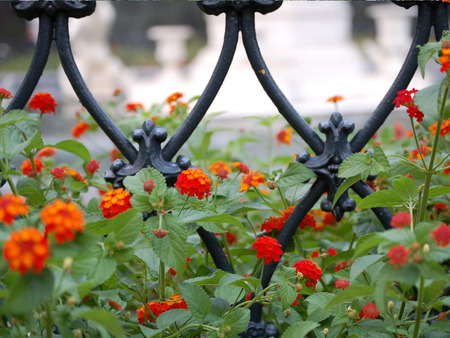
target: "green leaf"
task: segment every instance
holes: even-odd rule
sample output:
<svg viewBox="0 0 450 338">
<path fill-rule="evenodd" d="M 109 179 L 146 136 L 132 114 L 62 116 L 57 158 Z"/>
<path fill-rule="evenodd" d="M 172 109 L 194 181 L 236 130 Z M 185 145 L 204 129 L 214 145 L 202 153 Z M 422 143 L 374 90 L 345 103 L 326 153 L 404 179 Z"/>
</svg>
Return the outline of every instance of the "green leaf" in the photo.
<svg viewBox="0 0 450 338">
<path fill-rule="evenodd" d="M 16 187 L 20 195 L 26 197 L 27 203 L 34 206 L 38 206 L 44 201 L 44 197 L 41 190 L 39 182 L 31 178 L 25 177 L 21 177 L 17 182 Z"/>
<path fill-rule="evenodd" d="M 425 78 L 425 68 L 427 63 L 429 59 L 438 54 L 438 53 L 441 49 L 441 42 L 429 42 L 422 46 L 416 46 L 420 49 L 418 56 L 418 66 L 419 66 L 422 77 Z"/>
<path fill-rule="evenodd" d="M 298 185 L 316 176 L 314 172 L 304 165 L 304 164 L 296 162 L 290 162 L 287 169 L 283 173 L 277 181 L 276 183 L 278 187 L 283 188 L 294 186 Z"/>
<path fill-rule="evenodd" d="M 414 227 L 414 232 L 416 236 L 417 240 L 418 238 L 421 243 L 426 243 L 430 241 L 430 231 L 440 225 L 440 222 L 421 222 Z"/>
<path fill-rule="evenodd" d="M 297 338 L 306 336 L 309 332 L 313 330 L 317 327 L 319 326 L 319 324 L 315 322 L 309 321 L 304 321 L 295 324 L 289 327 L 283 334 L 281 338 Z"/>
<path fill-rule="evenodd" d="M 425 115 L 424 120 L 429 121 L 432 123 L 437 120 L 439 114 L 438 112 L 439 102 L 439 98 L 441 90 L 442 82 L 438 82 L 428 87 L 422 89 L 417 92 L 414 96 L 414 102 Z"/>
<path fill-rule="evenodd" d="M 193 210 L 185 210 L 180 216 L 185 223 L 212 223 L 210 222 L 217 223 L 223 223 L 235 225 L 243 228 L 243 224 L 237 218 L 227 214 L 216 214 L 205 212 L 201 212 Z"/>
<path fill-rule="evenodd" d="M 25 275 L 18 276 L 12 279 L 10 283 L 6 283 L 9 287 L 8 296 L 3 306 L 2 313 L 18 314 L 25 314 L 30 312 L 44 302 L 51 296 L 54 284 L 54 279 L 53 274 L 46 268 L 39 274 L 29 273 Z"/>
<path fill-rule="evenodd" d="M 209 297 L 205 291 L 200 287 L 194 284 L 190 283 L 179 283 L 178 285 L 182 296 L 185 300 L 189 310 L 196 319 L 201 323 L 210 311 L 211 307 L 211 301 Z"/>
<path fill-rule="evenodd" d="M 115 337 L 120 338 L 125 337 L 123 330 L 119 322 L 117 317 L 112 313 L 108 311 L 101 309 L 91 309 L 83 311 L 75 311 L 75 318 L 80 318 L 92 321 L 101 326 L 105 328 L 109 333 Z"/>
<path fill-rule="evenodd" d="M 379 146 L 375 146 L 374 149 L 373 158 L 380 166 L 379 171 L 380 169 L 380 172 L 388 172 L 390 169 L 390 164 L 388 160 L 381 147 Z M 379 172 L 375 172 L 377 173 L 372 173 L 375 175 L 379 173 Z"/>
<path fill-rule="evenodd" d="M 95 269 L 94 274 L 90 277 L 95 285 L 99 285 L 103 283 L 109 279 L 113 274 L 115 271 L 117 265 L 114 259 L 109 257 L 105 257 L 105 258 L 100 259 L 98 263 L 94 268 Z"/>
<path fill-rule="evenodd" d="M 412 179 L 408 177 L 401 177 L 393 182 L 393 187 L 396 192 L 404 202 L 413 202 L 418 194 L 417 186 L 413 179 Z"/>
<path fill-rule="evenodd" d="M 337 191 L 336 192 L 333 202 L 333 208 L 341 195 L 350 188 L 350 187 L 361 179 L 361 177 L 360 175 L 356 175 L 356 176 L 346 178 L 339 187 Z"/>
<path fill-rule="evenodd" d="M 359 175 L 361 175 L 367 171 L 368 165 L 370 166 L 371 158 L 369 153 L 355 153 L 345 159 L 341 164 L 339 168 L 339 172 L 338 176 L 343 178 L 347 178 Z"/>
<path fill-rule="evenodd" d="M 144 168 L 139 171 L 135 176 L 127 176 L 124 180 L 124 185 L 133 195 L 138 194 L 146 196 L 151 196 L 158 200 L 162 197 L 167 190 L 167 185 L 165 180 L 163 176 L 157 169 L 151 168 Z M 144 182 L 150 180 L 154 180 L 155 187 L 151 194 L 148 194 L 143 188 Z"/>
<path fill-rule="evenodd" d="M 231 215 L 245 212 L 258 210 L 261 211 L 266 211 L 271 210 L 271 208 L 264 204 L 260 203 L 239 203 L 232 206 L 226 210 L 226 213 Z"/>
<path fill-rule="evenodd" d="M 63 141 L 62 141 L 52 145 L 47 146 L 51 147 L 66 151 L 78 156 L 83 160 L 88 162 L 91 158 L 91 156 L 87 148 L 81 143 L 77 141 L 73 140 L 65 140 Z"/>
<path fill-rule="evenodd" d="M 381 190 L 367 196 L 360 202 L 358 206 L 360 209 L 364 209 L 378 207 L 399 207 L 403 205 L 403 200 L 397 192 L 393 190 Z"/>
<path fill-rule="evenodd" d="M 364 235 L 359 238 L 355 246 L 354 258 L 357 258 L 364 255 L 377 246 L 381 243 L 386 241 L 386 239 L 379 236 L 378 237 L 378 233 L 370 233 Z"/>
<path fill-rule="evenodd" d="M 174 215 L 169 214 L 165 215 L 162 215 L 162 228 L 169 233 L 163 238 L 158 238 L 153 235 L 152 230 L 159 228 L 159 217 L 150 217 L 145 223 L 145 234 L 152 244 L 154 251 L 157 255 L 167 266 L 175 269 L 176 271 L 181 272 L 185 270 L 186 259 L 187 255 L 187 232 L 186 227 L 182 220 Z"/>
<path fill-rule="evenodd" d="M 362 297 L 367 297 L 373 295 L 374 291 L 374 287 L 369 286 L 365 285 L 349 285 L 346 289 L 339 293 L 327 304 L 323 310 L 328 310 L 337 305 L 345 303 L 346 301 Z"/>
<path fill-rule="evenodd" d="M 218 285 L 223 276 L 227 274 L 228 273 L 224 271 L 219 269 L 213 272 L 213 274 L 206 276 L 198 277 L 186 280 L 186 282 L 193 283 L 197 285 Z"/>
<path fill-rule="evenodd" d="M 223 322 L 221 326 L 222 329 L 233 334 L 238 334 L 242 332 L 247 329 L 250 319 L 250 309 L 237 308 L 231 312 L 226 315 Z"/>
<path fill-rule="evenodd" d="M 155 253 L 151 248 L 144 248 L 136 251 L 135 252 L 135 256 L 142 260 L 145 263 L 149 270 L 150 275 L 156 279 L 159 275 L 159 268 L 160 260 Z"/>
<path fill-rule="evenodd" d="M 167 329 L 168 328 L 173 324 L 177 322 L 181 324 L 187 320 L 188 320 L 191 315 L 191 314 L 188 310 L 184 309 L 172 309 L 174 310 L 167 311 L 159 315 L 156 320 L 156 325 L 161 328 Z"/>
<path fill-rule="evenodd" d="M 408 227 L 407 228 L 397 229 L 391 229 L 387 231 L 378 233 L 378 237 L 383 238 L 392 243 L 401 243 L 406 245 L 410 245 L 411 243 L 415 241 L 415 237 Z"/>
<path fill-rule="evenodd" d="M 31 151 L 34 149 L 41 149 L 45 146 L 44 145 L 41 134 L 39 131 L 37 131 L 25 142 L 26 146 L 25 148 L 24 146 L 25 153 L 28 155 L 26 156 L 30 155 Z"/>
<path fill-rule="evenodd" d="M 324 292 L 319 292 L 311 295 L 305 300 L 308 304 L 307 314 L 308 312 L 308 318 L 317 322 L 323 321 L 335 312 L 334 309 L 329 309 L 326 311 L 324 311 L 324 305 L 330 302 L 336 295 L 330 293 Z"/>
<path fill-rule="evenodd" d="M 290 307 L 291 307 L 293 302 L 296 300 L 298 295 L 296 291 L 290 286 L 286 284 L 280 284 L 280 289 L 279 291 L 281 299 L 282 305 L 282 309 L 285 310 Z"/>
<path fill-rule="evenodd" d="M 379 261 L 381 259 L 385 257 L 385 255 L 368 255 L 370 256 L 365 256 L 357 258 L 352 265 L 350 271 L 350 282 L 352 282 L 364 271 L 372 265 Z"/>
<path fill-rule="evenodd" d="M 12 125 L 21 121 L 25 121 L 34 119 L 32 118 L 34 117 L 25 111 L 19 110 L 13 110 L 1 116 L 0 117 L 0 128 L 4 128 L 10 125 Z"/>
<path fill-rule="evenodd" d="M 437 197 L 450 194 L 450 187 L 440 186 L 436 186 L 430 188 L 428 197 L 431 198 Z"/>
</svg>

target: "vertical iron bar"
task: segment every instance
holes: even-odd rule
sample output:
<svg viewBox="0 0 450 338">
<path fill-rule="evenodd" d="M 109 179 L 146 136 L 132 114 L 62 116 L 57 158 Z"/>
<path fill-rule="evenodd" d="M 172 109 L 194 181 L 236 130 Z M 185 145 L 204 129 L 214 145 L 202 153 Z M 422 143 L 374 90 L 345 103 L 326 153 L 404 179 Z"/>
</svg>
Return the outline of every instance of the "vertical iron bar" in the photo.
<svg viewBox="0 0 450 338">
<path fill-rule="evenodd" d="M 226 13 L 226 23 L 224 41 L 220 56 L 212 75 L 205 89 L 201 95 L 198 101 L 188 116 L 183 124 L 170 139 L 163 150 L 163 158 L 168 161 L 172 159 L 189 138 L 201 121 L 217 94 L 227 74 L 234 56 L 238 39 L 239 27 L 239 20 L 236 12 Z"/>
<path fill-rule="evenodd" d="M 445 3 L 438 3 L 434 9 L 433 14 L 433 20 L 434 32 L 436 40 L 440 40 L 442 36 L 442 32 L 449 29 L 448 21 L 447 8 L 447 4 Z"/>
<path fill-rule="evenodd" d="M 75 92 L 83 106 L 85 107 L 97 123 L 105 133 L 127 159 L 130 162 L 134 162 L 137 157 L 137 151 L 133 145 L 106 113 L 104 111 L 95 99 L 87 87 L 78 69 L 72 54 L 68 29 L 68 18 L 65 14 L 61 13 L 57 16 L 55 25 L 56 35 L 56 43 L 62 66 Z"/>
<path fill-rule="evenodd" d="M 284 252 L 287 246 L 292 239 L 299 225 L 306 215 L 312 208 L 326 190 L 326 184 L 323 180 L 317 179 L 313 185 L 296 206 L 287 220 L 277 238 L 278 241 L 281 245 L 283 252 Z M 262 287 L 263 289 L 267 287 L 278 264 L 277 262 L 273 262 L 265 266 L 262 278 Z M 255 322 L 259 322 L 261 319 L 262 305 L 257 303 L 256 303 L 251 306 L 251 321 Z"/>
<path fill-rule="evenodd" d="M 35 51 L 34 52 L 33 58 L 24 79 L 21 84 L 18 91 L 9 105 L 4 112 L 4 114 L 8 113 L 10 110 L 21 109 L 25 107 L 26 103 L 31 96 L 42 74 L 48 59 L 53 35 L 53 21 L 46 13 L 39 16 L 39 28 Z"/>
<path fill-rule="evenodd" d="M 263 88 L 277 108 L 287 121 L 310 147 L 317 154 L 321 154 L 324 149 L 324 144 L 322 140 L 298 113 L 285 96 L 276 83 L 270 73 L 260 52 L 255 32 L 254 11 L 245 8 L 242 15 L 242 33 L 244 46 L 249 60 L 256 75 Z"/>
<path fill-rule="evenodd" d="M 202 227 L 197 228 L 197 232 L 205 244 L 217 268 L 230 273 L 234 273 L 234 272 L 223 250 L 214 234 L 206 230 Z"/>
<path fill-rule="evenodd" d="M 397 92 L 406 88 L 411 80 L 417 68 L 417 62 L 418 50 L 417 45 L 422 45 L 427 42 L 430 34 L 432 20 L 431 13 L 431 9 L 429 5 L 425 3 L 418 3 L 418 18 L 414 37 L 410 48 L 404 63 L 399 73 L 388 91 L 362 128 L 356 134 L 350 142 L 353 153 L 359 152 L 369 141 L 375 133 L 383 124 L 394 108 L 394 104 L 392 103 L 397 95 Z"/>
</svg>

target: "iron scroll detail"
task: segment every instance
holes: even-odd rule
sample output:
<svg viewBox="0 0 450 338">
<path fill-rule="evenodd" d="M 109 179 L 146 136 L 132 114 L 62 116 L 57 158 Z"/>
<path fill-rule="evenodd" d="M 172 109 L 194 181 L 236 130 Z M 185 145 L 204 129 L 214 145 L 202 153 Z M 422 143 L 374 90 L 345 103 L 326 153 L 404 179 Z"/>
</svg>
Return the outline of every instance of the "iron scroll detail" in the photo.
<svg viewBox="0 0 450 338">
<path fill-rule="evenodd" d="M 11 4 L 12 9 L 16 12 L 17 16 L 30 20 L 39 17 L 44 13 L 54 19 L 58 13 L 63 13 L 70 17 L 76 18 L 80 18 L 91 15 L 95 11 L 96 5 L 95 1 L 82 0 L 80 1 L 24 1 L 14 0 Z"/>
</svg>

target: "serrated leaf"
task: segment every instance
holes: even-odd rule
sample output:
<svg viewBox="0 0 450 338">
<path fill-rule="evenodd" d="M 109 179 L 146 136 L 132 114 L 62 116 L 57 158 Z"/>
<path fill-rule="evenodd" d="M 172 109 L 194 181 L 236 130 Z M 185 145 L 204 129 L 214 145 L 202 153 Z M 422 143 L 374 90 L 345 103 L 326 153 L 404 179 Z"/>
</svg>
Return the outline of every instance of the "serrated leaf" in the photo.
<svg viewBox="0 0 450 338">
<path fill-rule="evenodd" d="M 308 310 L 307 308 L 308 317 L 312 320 L 319 322 L 327 318 L 334 313 L 333 309 L 329 309 L 326 311 L 324 311 L 324 305 L 330 302 L 336 295 L 330 293 L 324 292 L 318 292 L 309 296 L 306 300 L 308 304 Z"/>
<path fill-rule="evenodd" d="M 224 321 L 220 327 L 228 332 L 228 328 L 230 333 L 234 334 L 238 334 L 242 332 L 247 329 L 250 319 L 250 309 L 237 308 L 224 317 Z"/>
<path fill-rule="evenodd" d="M 372 265 L 379 261 L 381 259 L 385 257 L 385 255 L 368 255 L 370 256 L 365 256 L 357 258 L 352 265 L 350 269 L 350 282 L 352 282 L 364 271 Z"/>
<path fill-rule="evenodd" d="M 120 338 L 125 337 L 123 330 L 119 322 L 117 317 L 112 313 L 108 311 L 101 309 L 91 309 L 84 311 L 77 311 L 73 314 L 76 318 L 80 318 L 92 321 L 101 326 L 105 328 L 109 333 L 115 337 Z"/>
<path fill-rule="evenodd" d="M 99 260 L 97 265 L 93 267 L 95 268 L 94 273 L 90 278 L 93 282 L 95 285 L 99 285 L 103 283 L 109 279 L 115 271 L 117 265 L 115 260 L 114 259 L 109 257 L 106 257 Z"/>
<path fill-rule="evenodd" d="M 44 201 L 44 197 L 41 190 L 39 183 L 35 180 L 31 178 L 25 177 L 21 177 L 17 182 L 16 187 L 20 195 L 26 197 L 27 203 L 31 205 L 38 206 Z"/>
<path fill-rule="evenodd" d="M 368 161 L 371 160 L 370 154 L 366 153 L 355 153 L 345 159 L 340 165 L 339 170 L 338 176 L 343 178 L 347 178 L 359 175 L 367 171 L 368 165 L 369 165 Z"/>
<path fill-rule="evenodd" d="M 378 207 L 399 207 L 403 205 L 403 200 L 396 191 L 392 190 L 381 190 L 369 195 L 362 199 L 358 206 L 360 209 L 364 209 Z"/>
<path fill-rule="evenodd" d="M 319 326 L 319 324 L 315 322 L 309 321 L 304 321 L 290 326 L 283 334 L 281 338 L 297 338 L 306 336 L 309 332 L 313 330 L 317 327 Z"/>
<path fill-rule="evenodd" d="M 207 276 L 198 277 L 186 280 L 185 282 L 193 283 L 197 285 L 218 285 L 223 276 L 227 274 L 228 273 L 224 271 L 219 269 L 212 274 Z"/>
<path fill-rule="evenodd" d="M 232 215 L 256 210 L 263 211 L 271 210 L 271 208 L 264 204 L 260 203 L 240 203 L 232 206 L 226 210 L 226 213 Z"/>
<path fill-rule="evenodd" d="M 379 236 L 378 237 L 378 233 L 370 233 L 364 235 L 359 238 L 355 246 L 354 258 L 356 258 L 366 254 L 368 252 L 383 242 L 387 240 L 386 239 Z"/>
<path fill-rule="evenodd" d="M 136 175 L 132 176 L 127 176 L 124 180 L 124 184 L 127 189 L 133 194 L 140 194 L 146 196 L 150 195 L 158 200 L 160 199 L 167 190 L 167 185 L 165 180 L 163 176 L 157 169 L 153 168 L 144 168 L 139 171 Z M 155 187 L 151 194 L 144 191 L 143 186 L 145 181 L 152 180 L 154 181 Z"/>
<path fill-rule="evenodd" d="M 437 197 L 450 194 L 450 187 L 440 186 L 436 186 L 430 188 L 428 197 L 431 198 Z"/>
<path fill-rule="evenodd" d="M 279 292 L 281 299 L 282 305 L 282 309 L 285 310 L 290 307 L 291 307 L 293 302 L 296 300 L 298 295 L 296 291 L 290 286 L 286 284 L 280 284 L 280 288 Z"/>
<path fill-rule="evenodd" d="M 391 229 L 387 231 L 377 233 L 378 237 L 383 238 L 390 242 L 401 243 L 406 245 L 411 243 L 415 241 L 415 237 L 413 233 L 411 232 L 409 228 L 403 228 L 401 229 Z"/>
<path fill-rule="evenodd" d="M 32 120 L 33 118 L 34 117 L 25 111 L 19 110 L 11 110 L 11 111 L 4 115 L 0 116 L 0 128 L 4 128 L 19 122 L 22 121 Z"/>
<path fill-rule="evenodd" d="M 11 281 L 12 282 L 9 286 L 9 292 L 2 309 L 3 313 L 20 314 L 30 313 L 35 308 L 47 300 L 51 296 L 54 283 L 54 278 L 52 273 L 48 269 L 44 269 L 41 274 L 30 273 L 22 276 L 18 276 Z"/>
<path fill-rule="evenodd" d="M 235 225 L 240 227 L 243 228 L 243 225 L 237 218 L 227 214 L 217 214 L 205 216 L 197 215 L 198 217 L 197 216 L 196 218 L 194 214 L 191 214 L 187 219 L 187 221 L 184 217 L 182 217 L 185 223 L 209 223 L 213 222 L 218 223 L 223 223 Z"/>
<path fill-rule="evenodd" d="M 196 319 L 201 323 L 210 311 L 211 307 L 211 301 L 207 293 L 200 287 L 194 284 L 188 283 L 181 283 L 178 284 L 182 298 L 184 298 L 189 310 Z"/>
<path fill-rule="evenodd" d="M 413 202 L 418 194 L 417 186 L 413 179 L 412 179 L 408 177 L 401 177 L 393 182 L 393 186 L 395 191 L 400 197 L 404 202 Z"/>
<path fill-rule="evenodd" d="M 440 225 L 440 222 L 421 222 L 414 227 L 414 232 L 416 236 L 416 238 L 420 240 L 421 243 L 426 243 L 430 241 L 430 231 L 436 227 Z"/>
<path fill-rule="evenodd" d="M 339 187 L 335 194 L 335 196 L 333 202 L 333 208 L 342 194 L 350 188 L 350 187 L 361 179 L 361 177 L 360 175 L 356 175 L 358 176 L 349 177 L 345 179 Z"/>
<path fill-rule="evenodd" d="M 52 145 L 48 145 L 48 146 L 69 152 L 75 155 L 76 155 L 85 161 L 89 161 L 91 158 L 91 156 L 88 149 L 81 143 L 77 141 L 73 140 L 66 140 L 62 141 Z"/>
<path fill-rule="evenodd" d="M 334 306 L 342 304 L 349 300 L 355 299 L 361 297 L 366 297 L 371 296 L 374 292 L 374 287 L 365 285 L 349 285 L 346 289 L 339 293 L 327 304 L 323 310 L 328 310 L 334 307 Z"/>
<path fill-rule="evenodd" d="M 290 162 L 287 169 L 283 173 L 277 181 L 276 183 L 278 187 L 283 188 L 294 186 L 298 185 L 312 178 L 316 177 L 315 173 L 310 169 L 301 163 L 295 162 Z"/>
<path fill-rule="evenodd" d="M 424 79 L 425 76 L 425 69 L 426 65 L 430 58 L 431 58 L 441 50 L 441 42 L 429 42 L 422 46 L 418 46 L 419 50 L 418 58 L 417 62 L 420 69 L 421 74 Z"/>
<path fill-rule="evenodd" d="M 390 164 L 388 160 L 381 147 L 377 146 L 375 146 L 374 149 L 373 158 L 377 163 L 381 165 L 380 171 L 384 172 L 388 172 L 390 168 Z M 377 172 L 372 174 L 374 174 L 374 175 L 379 173 Z"/>
<path fill-rule="evenodd" d="M 144 248 L 136 251 L 134 252 L 135 256 L 142 260 L 146 265 L 149 270 L 150 275 L 156 279 L 159 275 L 159 268 L 160 260 L 155 253 L 151 248 Z"/>
<path fill-rule="evenodd" d="M 184 309 L 172 309 L 174 310 L 167 311 L 159 315 L 156 320 L 156 324 L 158 327 L 166 329 L 176 322 L 180 322 L 182 323 L 189 319 L 191 315 L 191 314 L 188 310 Z"/>
<path fill-rule="evenodd" d="M 428 87 L 422 89 L 417 92 L 414 96 L 414 102 L 425 115 L 424 119 L 428 121 L 436 121 L 438 117 L 439 98 L 441 90 L 442 82 L 438 82 Z"/>
</svg>

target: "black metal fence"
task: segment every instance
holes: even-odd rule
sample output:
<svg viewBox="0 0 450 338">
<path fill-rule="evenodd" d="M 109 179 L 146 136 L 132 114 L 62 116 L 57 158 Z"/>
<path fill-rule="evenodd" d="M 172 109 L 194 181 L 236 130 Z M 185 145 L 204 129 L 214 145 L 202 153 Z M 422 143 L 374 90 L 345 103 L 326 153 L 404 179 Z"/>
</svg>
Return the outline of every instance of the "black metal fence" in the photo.
<svg viewBox="0 0 450 338">
<path fill-rule="evenodd" d="M 24 109 L 44 70 L 53 39 L 56 44 L 62 66 L 79 100 L 125 157 L 128 163 L 119 160 L 114 162 L 106 178 L 118 188 L 126 176 L 133 175 L 143 168 L 154 167 L 162 173 L 170 185 L 174 184 L 178 174 L 190 166 L 189 160 L 181 155 L 173 162 L 174 157 L 196 129 L 216 96 L 226 76 L 235 53 L 240 32 L 249 61 L 259 82 L 280 113 L 316 154 L 312 156 L 305 152 L 297 155 L 297 161 L 303 163 L 317 174 L 317 179 L 310 189 L 296 206 L 277 238 L 284 251 L 298 225 L 326 191 L 328 196 L 321 202 L 321 209 L 332 212 L 339 221 L 345 212 L 354 210 L 356 204 L 346 193 L 341 196 L 333 209 L 332 204 L 336 192 L 342 182 L 337 176 L 339 166 L 348 156 L 361 150 L 383 124 L 393 109 L 393 101 L 398 91 L 406 88 L 417 69 L 418 45 L 423 45 L 428 41 L 432 27 L 436 40 L 440 39 L 442 32 L 448 28 L 447 8 L 445 3 L 434 1 L 394 1 L 398 5 L 406 8 L 418 6 L 418 16 L 414 35 L 409 52 L 396 78 L 381 101 L 362 128 L 348 141 L 348 135 L 356 128 L 352 122 L 344 119 L 339 112 L 333 113 L 328 121 L 322 121 L 319 125 L 319 130 L 326 135 L 325 142 L 304 120 L 278 87 L 269 70 L 260 51 L 255 30 L 255 13 L 270 14 L 282 5 L 282 1 L 257 0 L 253 1 L 200 1 L 196 4 L 206 15 L 226 15 L 226 25 L 223 46 L 215 68 L 207 85 L 189 116 L 162 149 L 161 144 L 167 139 L 167 133 L 162 127 L 155 127 L 152 121 L 145 122 L 141 129 L 134 131 L 132 137 L 139 145 L 139 151 L 134 146 L 109 117 L 95 99 L 86 85 L 78 69 L 71 50 L 68 23 L 69 17 L 82 18 L 93 13 L 97 4 L 93 1 L 14 1 L 10 4 L 17 15 L 28 20 L 39 18 L 39 32 L 33 59 L 21 86 L 4 113 L 14 109 Z M 198 231 L 218 268 L 232 273 L 232 268 L 214 235 L 200 227 Z M 276 328 L 261 321 L 261 304 L 254 304 L 251 310 L 251 322 L 244 336 L 264 336 Z M 385 228 L 388 228 L 392 216 L 388 208 L 372 208 Z M 351 187 L 359 196 L 364 197 L 374 192 L 366 183 L 359 181 Z M 273 262 L 263 269 L 262 283 L 263 289 L 268 285 L 277 265 Z"/>
</svg>

